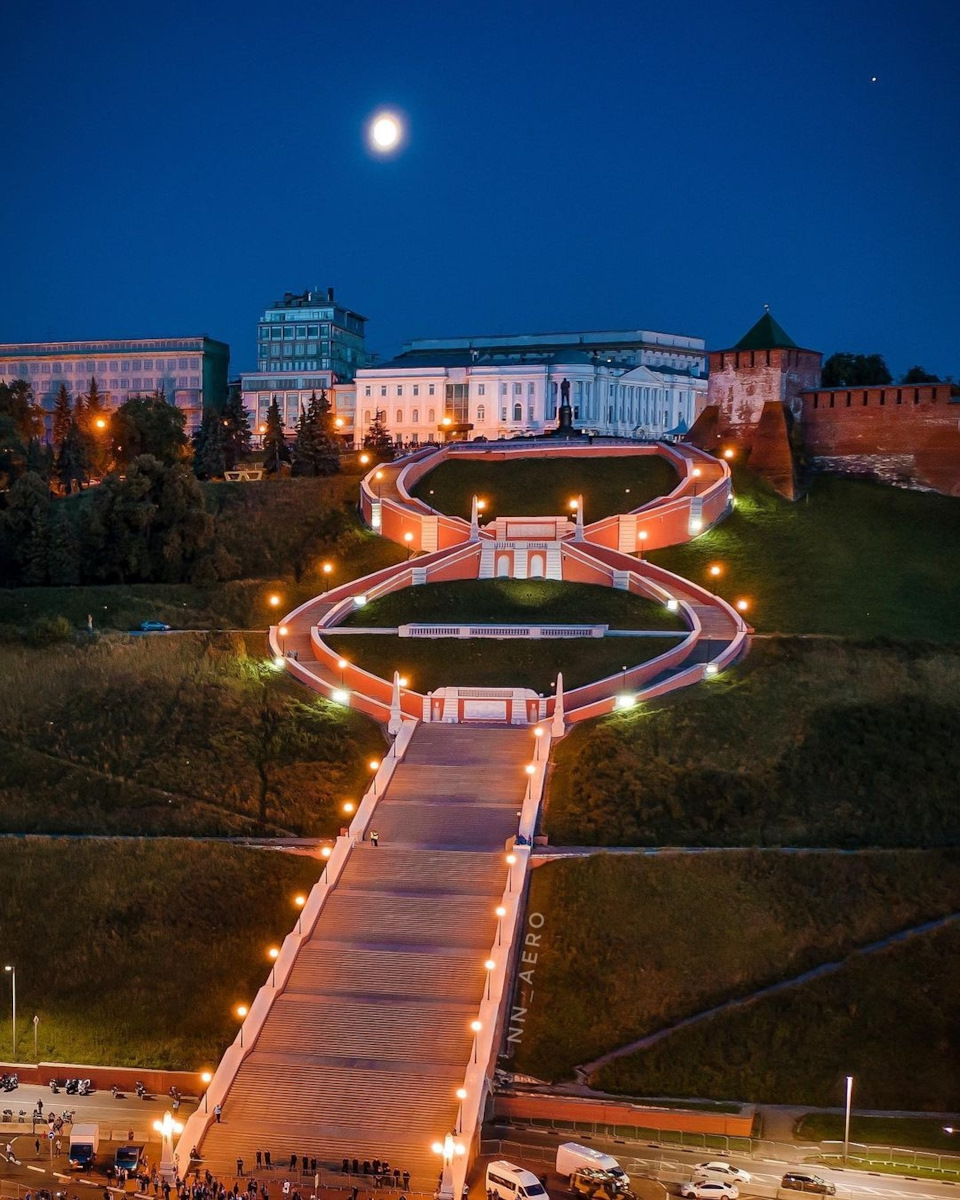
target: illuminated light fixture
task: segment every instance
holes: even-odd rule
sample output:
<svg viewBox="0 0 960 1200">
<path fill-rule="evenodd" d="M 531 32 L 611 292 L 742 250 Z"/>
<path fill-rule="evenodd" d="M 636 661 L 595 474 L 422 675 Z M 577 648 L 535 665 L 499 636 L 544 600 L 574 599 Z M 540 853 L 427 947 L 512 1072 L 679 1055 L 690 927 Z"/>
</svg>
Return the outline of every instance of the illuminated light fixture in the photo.
<svg viewBox="0 0 960 1200">
<path fill-rule="evenodd" d="M 381 470 L 377 470 L 375 474 L 374 478 L 379 481 L 383 479 L 385 473 Z"/>
<path fill-rule="evenodd" d="M 359 456 L 359 461 L 362 465 L 366 465 L 370 463 L 370 458 L 369 454 L 364 453 Z"/>
<path fill-rule="evenodd" d="M 325 859 L 330 859 L 332 852 L 332 848 L 328 846 L 324 846 L 321 850 L 321 856 Z"/>
<path fill-rule="evenodd" d="M 331 691 L 331 700 L 342 705 L 348 705 L 350 694 L 346 689 L 338 688 Z"/>
<path fill-rule="evenodd" d="M 744 599 L 741 599 L 736 601 L 736 607 L 740 612 L 744 612 L 748 610 L 750 606 L 748 600 Z"/>
<path fill-rule="evenodd" d="M 288 628 L 282 624 L 278 629 L 278 632 L 281 637 L 286 637 L 288 633 Z"/>
<path fill-rule="evenodd" d="M 496 962 L 492 959 L 487 959 L 484 964 L 485 969 L 488 971 L 493 971 L 496 967 Z"/>
<path fill-rule="evenodd" d="M 445 416 L 441 422 L 444 427 L 448 427 L 451 426 L 452 422 L 451 418 L 449 416 Z"/>
<path fill-rule="evenodd" d="M 630 709 L 634 707 L 636 703 L 636 698 L 634 694 L 622 693 L 615 696 L 615 708 L 623 710 Z"/>
<path fill-rule="evenodd" d="M 400 687 L 404 688 L 408 687 L 409 683 L 408 677 L 404 676 L 399 676 L 398 681 Z"/>
<path fill-rule="evenodd" d="M 368 764 L 369 769 L 372 771 L 377 771 L 380 767 L 380 760 L 372 759 Z"/>
<path fill-rule="evenodd" d="M 647 530 L 639 530 L 637 536 L 639 541 L 644 541 L 648 539 L 649 534 Z"/>
<path fill-rule="evenodd" d="M 404 541 L 410 544 L 413 540 L 413 533 L 408 531 L 404 535 Z"/>
<path fill-rule="evenodd" d="M 280 951 L 277 947 L 271 947 L 268 952 L 269 958 L 275 960 L 279 957 Z"/>
<path fill-rule="evenodd" d="M 249 1009 L 246 1005 L 241 1004 L 237 1005 L 235 1011 L 237 1016 L 242 1019 L 245 1018 L 248 1013 Z"/>
<path fill-rule="evenodd" d="M 480 498 L 477 502 L 477 507 L 478 511 L 482 511 L 486 509 L 487 505 L 486 501 Z"/>
<path fill-rule="evenodd" d="M 456 1089 L 456 1095 L 459 1100 L 467 1099 L 466 1098 L 468 1094 L 466 1088 L 460 1087 Z"/>
<path fill-rule="evenodd" d="M 530 776 L 534 775 L 536 771 L 536 766 L 533 764 L 527 764 L 525 767 L 525 772 Z"/>
<path fill-rule="evenodd" d="M 300 894 L 295 897 L 293 902 L 297 907 L 302 908 L 306 903 L 306 899 L 307 899 L 305 895 Z"/>
<path fill-rule="evenodd" d="M 728 460 L 732 460 L 735 456 L 735 452 L 732 448 L 728 448 L 723 451 L 723 455 L 724 459 Z"/>
<path fill-rule="evenodd" d="M 337 428 L 342 428 L 344 424 L 343 418 L 336 417 L 334 423 Z"/>
<path fill-rule="evenodd" d="M 579 507 L 579 503 L 577 499 L 573 499 L 568 502 L 568 506 L 571 510 L 575 510 Z"/>
<path fill-rule="evenodd" d="M 507 864 L 511 866 L 515 864 L 517 860 L 515 855 L 511 853 L 506 856 L 505 860 Z"/>
<path fill-rule="evenodd" d="M 703 528 L 703 522 L 701 518 L 696 517 L 689 520 L 688 531 L 689 533 L 694 534 L 701 532 Z"/>
<path fill-rule="evenodd" d="M 277 594 L 271 594 L 269 597 L 268 602 L 270 606 L 275 608 L 279 606 L 281 602 L 281 597 Z"/>
<path fill-rule="evenodd" d="M 350 665 L 348 661 L 342 658 L 337 661 L 337 666 L 342 672 L 346 667 Z"/>
<path fill-rule="evenodd" d="M 443 1154 L 443 1147 L 442 1143 L 438 1142 L 434 1142 L 431 1147 L 432 1151 L 437 1154 Z"/>
<path fill-rule="evenodd" d="M 719 669 L 716 663 L 707 663 L 705 669 L 705 675 L 709 677 L 717 676 Z"/>
<path fill-rule="evenodd" d="M 470 1029 L 475 1033 L 479 1033 L 482 1029 L 482 1024 L 479 1020 L 475 1019 L 470 1024 Z"/>
<path fill-rule="evenodd" d="M 353 601 L 356 607 L 360 608 L 366 605 L 367 601 L 366 595 L 361 594 L 354 596 Z"/>
<path fill-rule="evenodd" d="M 281 669 L 284 667 L 285 659 L 280 656 L 276 656 L 273 660 L 273 664 L 276 668 Z"/>
<path fill-rule="evenodd" d="M 343 805 L 343 809 L 344 813 L 348 814 L 352 814 L 355 810 L 355 804 L 351 801 L 346 801 Z"/>
<path fill-rule="evenodd" d="M 722 573 L 722 568 L 719 564 L 715 564 L 709 567 L 709 574 L 714 577 L 719 577 Z"/>
<path fill-rule="evenodd" d="M 329 562 L 323 562 L 321 569 L 323 574 L 328 575 L 332 573 L 333 569 L 333 564 Z"/>
<path fill-rule="evenodd" d="M 678 611 L 679 607 L 679 602 L 675 598 L 671 598 L 666 601 L 666 607 L 669 611 L 674 612 Z"/>
<path fill-rule="evenodd" d="M 102 418 L 96 418 L 95 424 L 97 429 L 102 430 L 106 427 L 106 421 Z"/>
</svg>

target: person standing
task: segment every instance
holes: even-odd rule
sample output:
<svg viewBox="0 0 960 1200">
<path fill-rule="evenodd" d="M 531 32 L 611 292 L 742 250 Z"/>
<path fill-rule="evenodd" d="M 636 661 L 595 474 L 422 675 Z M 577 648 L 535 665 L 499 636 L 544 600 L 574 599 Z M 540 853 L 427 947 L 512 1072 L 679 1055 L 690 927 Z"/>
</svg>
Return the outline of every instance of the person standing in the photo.
<svg viewBox="0 0 960 1200">
<path fill-rule="evenodd" d="M 239 1157 L 236 1159 L 237 1175 L 241 1177 L 243 1176 L 243 1159 Z"/>
<path fill-rule="evenodd" d="M 371 830 L 370 837 L 371 842 L 374 848 L 378 847 L 379 841 L 379 834 L 377 830 Z"/>
<path fill-rule="evenodd" d="M 255 1155 L 256 1166 L 258 1170 L 262 1168 L 262 1151 L 258 1148 Z"/>
<path fill-rule="evenodd" d="M 214 1113 L 217 1124 L 221 1122 L 222 1110 L 222 1106 L 219 1102 L 214 1108 Z M 179 1101 L 176 1101 L 177 1106 L 179 1105 Z"/>
</svg>

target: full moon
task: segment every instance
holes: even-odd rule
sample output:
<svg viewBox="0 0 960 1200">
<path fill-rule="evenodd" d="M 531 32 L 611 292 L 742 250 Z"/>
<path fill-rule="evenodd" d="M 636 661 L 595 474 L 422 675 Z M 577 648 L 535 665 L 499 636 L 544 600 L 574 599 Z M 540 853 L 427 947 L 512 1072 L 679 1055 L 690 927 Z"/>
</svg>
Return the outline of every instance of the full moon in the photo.
<svg viewBox="0 0 960 1200">
<path fill-rule="evenodd" d="M 374 148 L 381 151 L 387 151 L 396 148 L 399 143 L 402 131 L 400 121 L 393 114 L 383 113 L 378 115 L 373 119 L 370 130 L 372 143 Z"/>
</svg>

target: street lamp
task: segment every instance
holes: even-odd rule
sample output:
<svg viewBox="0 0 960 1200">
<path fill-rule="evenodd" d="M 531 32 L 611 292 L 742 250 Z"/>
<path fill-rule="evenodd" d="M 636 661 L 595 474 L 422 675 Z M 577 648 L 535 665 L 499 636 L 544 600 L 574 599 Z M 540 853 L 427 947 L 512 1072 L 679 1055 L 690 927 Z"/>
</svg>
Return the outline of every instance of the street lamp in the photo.
<svg viewBox="0 0 960 1200">
<path fill-rule="evenodd" d="M 641 562 L 643 558 L 643 551 L 644 545 L 649 535 L 647 530 L 640 530 L 637 535 L 639 545 L 638 554 Z"/>
<path fill-rule="evenodd" d="M 240 1004 L 235 1007 L 235 1014 L 241 1020 L 240 1029 L 240 1048 L 243 1049 L 243 1023 L 250 1009 L 245 1004 Z"/>
<path fill-rule="evenodd" d="M 276 947 L 271 947 L 268 951 L 268 957 L 272 960 L 271 977 L 271 983 L 273 988 L 276 989 L 275 967 L 276 961 L 281 951 Z"/>
<path fill-rule="evenodd" d="M 506 854 L 506 858 L 505 860 L 509 868 L 508 879 L 508 891 L 512 891 L 512 870 L 517 860 L 516 855 L 512 854 Z"/>
<path fill-rule="evenodd" d="M 482 1024 L 477 1018 L 470 1023 L 470 1027 L 474 1034 L 474 1063 L 476 1064 L 478 1060 L 477 1052 L 478 1048 L 478 1037 L 479 1033 L 482 1029 Z"/>
<path fill-rule="evenodd" d="M 213 1077 L 212 1073 L 208 1070 L 204 1070 L 201 1074 L 200 1078 L 205 1086 L 204 1095 L 204 1113 L 208 1113 L 208 1087 Z"/>
<path fill-rule="evenodd" d="M 488 958 L 484 964 L 485 969 L 487 973 L 487 990 L 486 999 L 489 1001 L 491 997 L 491 981 L 492 973 L 496 966 L 496 962 L 492 959 Z"/>
<path fill-rule="evenodd" d="M 737 600 L 735 606 L 739 612 L 746 612 L 749 608 L 749 602 L 746 598 L 742 598 Z"/>
<path fill-rule="evenodd" d="M 694 481 L 693 490 L 693 497 L 697 496 L 698 483 L 702 473 L 701 467 L 694 467 L 691 473 Z"/>
<path fill-rule="evenodd" d="M 324 846 L 321 850 L 321 856 L 324 860 L 324 868 L 322 876 L 323 882 L 328 883 L 328 863 L 332 853 L 332 848 L 329 846 Z"/>
<path fill-rule="evenodd" d="M 329 562 L 324 562 L 321 567 L 321 571 L 324 578 L 324 593 L 329 589 L 329 578 L 333 571 L 333 564 Z"/>
<path fill-rule="evenodd" d="M 351 801 L 346 801 L 343 805 L 343 812 L 348 815 L 353 814 L 355 810 L 355 804 Z"/>
<path fill-rule="evenodd" d="M 495 913 L 498 919 L 497 928 L 497 942 L 498 948 L 501 944 L 502 920 L 507 911 L 505 907 L 500 905 L 495 909 Z"/>
<path fill-rule="evenodd" d="M 459 1101 L 457 1121 L 457 1133 L 462 1132 L 462 1103 L 467 1097 L 467 1090 L 462 1086 L 457 1088 L 455 1093 Z"/>
<path fill-rule="evenodd" d="M 337 666 L 340 671 L 340 683 L 342 689 L 344 685 L 344 672 L 349 663 L 347 659 L 340 658 L 337 663 Z"/>
<path fill-rule="evenodd" d="M 532 731 L 535 739 L 535 760 L 539 762 L 540 754 L 540 739 L 542 738 L 544 731 L 542 727 L 538 726 Z"/>
<path fill-rule="evenodd" d="M 16 973 L 15 966 L 11 965 L 5 965 L 4 970 L 11 974 L 12 992 L 12 1060 L 15 1064 L 17 1060 L 16 1027 Z"/>
<path fill-rule="evenodd" d="M 293 903 L 298 909 L 298 935 L 302 937 L 302 912 L 303 908 L 306 903 L 307 898 L 304 894 L 299 894 L 294 897 Z"/>
<path fill-rule="evenodd" d="M 281 598 L 278 594 L 274 593 L 269 596 L 268 602 L 271 608 L 278 608 L 281 602 Z"/>
<path fill-rule="evenodd" d="M 379 502 L 381 498 L 381 484 L 384 474 L 383 470 L 377 470 L 374 477 L 377 484 L 377 497 Z"/>
<path fill-rule="evenodd" d="M 288 626 L 282 625 L 278 627 L 278 632 L 281 642 L 281 653 L 285 655 L 285 640 L 288 633 Z"/>
<path fill-rule="evenodd" d="M 412 552 L 413 533 L 408 531 L 404 535 L 404 539 L 407 549 L 407 555 L 408 561 L 411 556 Z"/>
<path fill-rule="evenodd" d="M 379 769 L 381 764 L 379 760 L 373 759 L 368 764 L 368 768 L 373 774 L 372 786 L 373 794 L 377 796 L 377 790 L 376 773 Z"/>
<path fill-rule="evenodd" d="M 575 511 L 579 507 L 579 503 L 577 499 L 572 499 L 568 502 L 568 506 L 570 510 Z"/>
<path fill-rule="evenodd" d="M 719 577 L 722 573 L 722 566 L 719 564 L 714 564 L 709 567 L 709 575 L 715 578 Z"/>
</svg>

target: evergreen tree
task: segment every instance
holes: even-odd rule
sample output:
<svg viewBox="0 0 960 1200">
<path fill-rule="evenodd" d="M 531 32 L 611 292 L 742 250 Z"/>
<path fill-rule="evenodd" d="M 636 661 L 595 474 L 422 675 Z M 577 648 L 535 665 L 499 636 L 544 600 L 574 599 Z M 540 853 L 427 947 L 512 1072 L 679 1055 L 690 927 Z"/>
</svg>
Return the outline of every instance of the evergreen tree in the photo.
<svg viewBox="0 0 960 1200">
<path fill-rule="evenodd" d="M 395 453 L 395 448 L 388 431 L 382 419 L 385 414 L 378 411 L 373 422 L 369 426 L 363 441 L 364 448 L 373 452 L 380 461 L 392 461 Z"/>
<path fill-rule="evenodd" d="M 49 528 L 48 569 L 50 584 L 54 586 L 72 586 L 80 583 L 80 549 L 76 530 L 61 501 L 53 506 Z"/>
<path fill-rule="evenodd" d="M 82 489 L 89 476 L 88 440 L 83 433 L 75 410 L 66 434 L 58 452 L 55 463 L 55 474 L 64 492 L 70 494 L 75 486 Z M 78 408 L 80 403 L 78 396 Z"/>
<path fill-rule="evenodd" d="M 82 413 L 77 419 L 85 438 L 87 467 L 91 476 L 100 479 L 106 474 L 111 462 L 110 417 L 99 391 L 95 377 L 91 377 L 90 386 Z"/>
<path fill-rule="evenodd" d="M 64 382 L 59 385 L 53 412 L 52 431 L 53 444 L 55 452 L 59 453 L 68 432 L 72 417 L 72 409 L 70 395 Z"/>
<path fill-rule="evenodd" d="M 332 419 L 329 415 L 330 407 L 324 392 L 319 399 L 314 391 L 311 396 L 306 410 L 301 410 L 292 456 L 294 475 L 327 476 L 338 472 L 340 468 L 339 443 L 332 434 Z"/>
<path fill-rule="evenodd" d="M 47 580 L 48 546 L 47 527 L 50 499 L 48 487 L 44 480 L 33 471 L 21 476 L 11 488 L 7 498 L 7 508 L 2 514 L 2 535 L 20 583 L 29 586 L 43 585 Z"/>
<path fill-rule="evenodd" d="M 224 428 L 224 419 L 213 409 L 205 409 L 200 427 L 194 433 L 192 438 L 194 455 L 193 470 L 196 477 L 203 480 L 223 477 L 225 469 Z"/>
<path fill-rule="evenodd" d="M 282 462 L 290 463 L 290 453 L 286 444 L 283 424 L 276 397 L 271 399 L 267 415 L 265 431 L 263 437 L 263 465 L 268 472 L 275 473 L 279 476 Z"/>
<path fill-rule="evenodd" d="M 231 388 L 222 414 L 224 437 L 224 455 L 226 469 L 232 470 L 243 456 L 250 453 L 251 445 L 251 437 L 250 416 L 243 404 L 241 390 L 236 386 Z"/>
<path fill-rule="evenodd" d="M 0 416 L 8 419 L 16 436 L 25 448 L 31 438 L 43 437 L 44 431 L 43 409 L 35 402 L 32 388 L 29 382 L 18 378 L 8 383 L 0 383 Z"/>
<path fill-rule="evenodd" d="M 337 431 L 332 407 L 327 396 L 326 390 L 322 390 L 318 399 L 315 392 L 311 394 L 310 407 L 316 406 L 317 416 L 320 434 L 320 450 L 318 458 L 318 475 L 331 475 L 339 472 L 341 468 L 340 450 L 342 449 L 342 440 Z"/>
<path fill-rule="evenodd" d="M 45 481 L 49 481 L 53 468 L 53 455 L 52 448 L 38 438 L 30 438 L 26 451 L 25 462 L 27 471 L 39 474 Z"/>
</svg>

